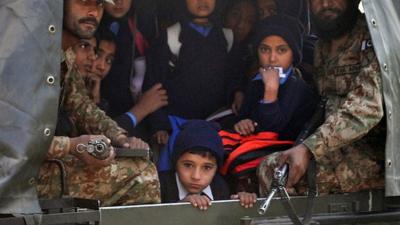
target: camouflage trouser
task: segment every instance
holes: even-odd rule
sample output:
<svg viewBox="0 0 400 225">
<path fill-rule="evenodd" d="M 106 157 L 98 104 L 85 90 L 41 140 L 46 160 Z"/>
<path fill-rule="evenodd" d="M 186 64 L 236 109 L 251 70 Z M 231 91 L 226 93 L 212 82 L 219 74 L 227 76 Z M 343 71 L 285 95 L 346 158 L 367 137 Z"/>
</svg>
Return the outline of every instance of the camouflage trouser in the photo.
<svg viewBox="0 0 400 225">
<path fill-rule="evenodd" d="M 106 167 L 93 169 L 84 165 L 76 158 L 70 157 L 63 160 L 67 173 L 67 184 L 69 192 L 69 196 L 78 198 L 93 199 L 101 200 L 101 206 L 122 205 L 127 205 L 145 203 L 160 203 L 160 185 L 156 168 L 153 163 L 147 160 L 138 158 L 131 159 L 119 158 L 112 164 Z M 45 163 L 41 168 L 39 175 L 39 179 L 37 187 L 40 198 L 59 198 L 61 190 L 61 184 L 60 171 L 54 163 Z"/>
<path fill-rule="evenodd" d="M 369 189 L 384 188 L 384 183 L 383 168 L 377 163 L 381 158 L 367 145 L 360 141 L 333 152 L 332 151 L 328 157 L 321 162 L 317 162 L 316 180 L 319 194 L 350 192 L 356 192 L 362 190 Z M 264 158 L 260 164 L 257 171 L 260 185 L 260 195 L 265 196 L 269 191 L 274 168 L 277 168 L 277 160 L 280 154 L 278 151 Z M 294 190 L 288 190 L 292 194 L 297 194 L 302 195 L 306 193 L 307 189 L 307 184 L 304 177 L 294 188 Z"/>
</svg>

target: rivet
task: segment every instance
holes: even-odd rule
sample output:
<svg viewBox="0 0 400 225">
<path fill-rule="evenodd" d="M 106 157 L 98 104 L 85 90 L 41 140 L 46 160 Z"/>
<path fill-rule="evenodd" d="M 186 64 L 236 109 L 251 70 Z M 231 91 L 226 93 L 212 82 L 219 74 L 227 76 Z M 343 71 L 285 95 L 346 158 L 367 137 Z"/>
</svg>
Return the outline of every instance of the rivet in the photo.
<svg viewBox="0 0 400 225">
<path fill-rule="evenodd" d="M 371 22 L 374 27 L 378 26 L 377 25 L 377 23 L 375 19 L 371 19 Z"/>
<path fill-rule="evenodd" d="M 388 71 L 388 66 L 385 62 L 383 65 L 384 71 Z"/>
<path fill-rule="evenodd" d="M 370 40 L 368 40 L 366 45 L 368 46 L 366 47 L 371 47 L 372 45 L 372 41 Z"/>
<path fill-rule="evenodd" d="M 34 186 L 36 182 L 35 178 L 31 177 L 33 178 L 30 178 L 28 182 L 29 182 L 29 184 L 33 186 L 33 184 Z"/>
<path fill-rule="evenodd" d="M 387 166 L 390 167 L 392 166 L 392 161 L 391 160 L 387 160 Z"/>
<path fill-rule="evenodd" d="M 52 131 L 48 128 L 45 128 L 44 131 L 44 135 L 46 136 L 50 136 L 51 132 Z"/>
<path fill-rule="evenodd" d="M 56 29 L 54 25 L 49 25 L 48 29 L 51 34 L 54 34 L 56 31 Z"/>
<path fill-rule="evenodd" d="M 392 119 L 392 112 L 390 111 L 388 111 L 388 115 L 389 119 Z"/>
<path fill-rule="evenodd" d="M 50 75 L 48 75 L 46 81 L 48 84 L 53 85 L 55 81 L 55 80 L 54 76 Z"/>
</svg>

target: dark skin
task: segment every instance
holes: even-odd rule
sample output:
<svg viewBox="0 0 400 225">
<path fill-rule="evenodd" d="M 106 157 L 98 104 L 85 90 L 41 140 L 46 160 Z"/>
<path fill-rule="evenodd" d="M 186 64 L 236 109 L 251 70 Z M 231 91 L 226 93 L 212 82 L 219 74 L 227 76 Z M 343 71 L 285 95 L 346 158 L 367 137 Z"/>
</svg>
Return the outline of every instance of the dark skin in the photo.
<svg viewBox="0 0 400 225">
<path fill-rule="evenodd" d="M 293 188 L 293 186 L 299 182 L 306 172 L 311 160 L 313 156 L 312 152 L 304 144 L 300 144 L 285 151 L 279 156 L 278 163 L 279 167 L 286 163 L 289 165 L 289 171 L 288 180 L 286 186 L 288 188 Z M 332 19 L 336 19 L 338 15 L 332 12 L 344 12 L 347 6 L 346 0 L 336 0 L 326 1 L 314 0 L 310 0 L 310 9 L 313 14 L 319 16 L 325 17 L 329 17 Z M 346 36 L 346 34 L 341 37 L 331 40 L 331 53 L 336 52 L 338 47 L 342 43 Z M 335 9 L 336 11 L 332 10 Z"/>
</svg>

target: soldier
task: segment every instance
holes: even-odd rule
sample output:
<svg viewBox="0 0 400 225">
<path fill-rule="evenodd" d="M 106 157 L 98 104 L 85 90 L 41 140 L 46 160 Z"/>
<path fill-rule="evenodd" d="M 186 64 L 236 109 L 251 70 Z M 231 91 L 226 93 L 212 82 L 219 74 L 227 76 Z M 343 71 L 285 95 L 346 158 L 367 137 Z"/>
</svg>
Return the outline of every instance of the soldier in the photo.
<svg viewBox="0 0 400 225">
<path fill-rule="evenodd" d="M 341 192 L 355 192 L 363 189 L 380 188 L 384 185 L 382 169 L 378 162 L 379 156 L 384 150 L 372 149 L 366 142 L 368 132 L 378 124 L 384 115 L 382 96 L 382 89 L 380 69 L 372 44 L 371 39 L 365 19 L 358 10 L 359 0 L 332 0 L 326 1 L 310 0 L 311 11 L 320 38 L 315 51 L 315 65 L 317 72 L 315 76 L 316 85 L 320 94 L 328 99 L 325 112 L 325 120 L 321 126 L 302 143 L 286 151 L 269 156 L 260 164 L 258 173 L 262 189 L 270 184 L 273 168 L 287 163 L 289 167 L 288 188 L 296 187 L 299 193 L 303 193 L 302 184 L 296 185 L 305 173 L 312 158 L 316 159 L 317 167 L 316 179 L 320 193 Z"/>
<path fill-rule="evenodd" d="M 112 151 L 109 157 L 103 160 L 96 159 L 86 153 L 79 153 L 77 144 L 87 144 L 90 140 L 102 139 L 113 145 L 134 148 L 148 148 L 148 144 L 136 138 L 128 138 L 125 131 L 121 128 L 101 110 L 97 106 L 89 97 L 83 78 L 79 73 L 76 66 L 72 63 L 75 58 L 73 51 L 67 51 L 82 38 L 89 39 L 93 37 L 103 13 L 103 5 L 106 1 L 90 0 L 65 0 L 64 5 L 64 29 L 62 35 L 62 42 L 63 50 L 70 53 L 66 55 L 67 72 L 62 74 L 62 84 L 61 105 L 73 119 L 74 124 L 82 131 L 92 134 L 104 134 L 104 136 L 94 136 L 86 135 L 75 138 L 55 137 L 47 155 L 47 159 L 62 159 L 66 167 L 69 195 L 73 197 L 101 200 L 102 206 L 141 203 L 160 203 L 160 194 L 158 177 L 154 164 L 147 160 L 138 158 L 132 159 L 121 159 L 113 160 L 115 155 Z M 41 197 L 53 198 L 60 194 L 59 171 L 51 164 L 46 164 L 41 167 L 38 191 Z"/>
</svg>

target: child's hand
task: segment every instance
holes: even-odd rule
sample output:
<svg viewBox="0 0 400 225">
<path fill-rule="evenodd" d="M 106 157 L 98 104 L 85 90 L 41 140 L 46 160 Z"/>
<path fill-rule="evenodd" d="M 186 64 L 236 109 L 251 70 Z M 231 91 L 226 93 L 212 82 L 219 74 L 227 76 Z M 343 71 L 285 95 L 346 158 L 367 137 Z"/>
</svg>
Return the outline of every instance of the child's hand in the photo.
<svg viewBox="0 0 400 225">
<path fill-rule="evenodd" d="M 257 125 L 258 124 L 249 119 L 245 119 L 240 121 L 234 125 L 234 130 L 241 135 L 246 136 L 250 135 L 250 134 L 254 133 L 255 129 Z"/>
<path fill-rule="evenodd" d="M 259 69 L 260 74 L 262 75 L 262 79 L 264 83 L 264 100 L 270 102 L 274 102 L 277 98 L 279 87 L 279 74 L 277 70 L 270 66 L 268 66 L 265 68 L 263 67 Z"/>
<path fill-rule="evenodd" d="M 253 207 L 254 203 L 256 203 L 256 201 L 257 197 L 255 193 L 241 192 L 240 192 L 235 195 L 231 195 L 231 199 L 239 199 L 240 201 L 241 206 L 246 207 L 244 208 L 249 208 Z"/>
<path fill-rule="evenodd" d="M 168 143 L 169 135 L 167 131 L 163 130 L 159 131 L 157 131 L 153 136 L 153 137 L 155 140 L 157 144 L 162 145 L 166 145 Z"/>
<path fill-rule="evenodd" d="M 207 210 L 209 206 L 213 205 L 212 204 L 211 201 L 207 196 L 203 195 L 193 194 L 189 194 L 191 195 L 186 196 L 182 201 L 190 202 L 193 206 L 200 209 L 201 210 Z"/>
</svg>

